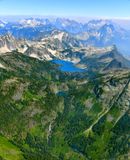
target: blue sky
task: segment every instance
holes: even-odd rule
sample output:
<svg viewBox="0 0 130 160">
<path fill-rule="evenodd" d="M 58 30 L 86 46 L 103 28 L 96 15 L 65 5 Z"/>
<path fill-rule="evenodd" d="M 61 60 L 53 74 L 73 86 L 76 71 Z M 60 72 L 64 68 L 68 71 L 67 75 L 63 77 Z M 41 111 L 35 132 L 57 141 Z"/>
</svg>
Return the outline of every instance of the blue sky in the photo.
<svg viewBox="0 0 130 160">
<path fill-rule="evenodd" d="M 56 16 L 67 16 L 96 17 L 120 17 L 118 18 L 125 17 L 130 17 L 130 0 L 0 0 L 0 15 L 42 15 L 49 16 L 47 15 Z"/>
</svg>

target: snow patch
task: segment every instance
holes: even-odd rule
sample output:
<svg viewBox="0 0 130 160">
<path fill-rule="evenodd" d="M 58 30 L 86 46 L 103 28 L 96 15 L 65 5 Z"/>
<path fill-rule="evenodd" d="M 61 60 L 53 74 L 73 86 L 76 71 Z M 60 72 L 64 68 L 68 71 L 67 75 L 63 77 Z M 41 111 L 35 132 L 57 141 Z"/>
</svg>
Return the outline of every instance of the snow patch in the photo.
<svg viewBox="0 0 130 160">
<path fill-rule="evenodd" d="M 55 56 L 57 51 L 56 50 L 48 49 L 48 50 L 51 54 Z"/>
<path fill-rule="evenodd" d="M 30 55 L 30 57 L 39 59 L 38 55 L 37 55 L 33 53 Z"/>
<path fill-rule="evenodd" d="M 54 37 L 52 38 L 56 39 L 59 39 L 62 43 L 63 35 L 64 37 L 64 32 L 62 32 L 56 35 L 54 35 Z"/>
</svg>

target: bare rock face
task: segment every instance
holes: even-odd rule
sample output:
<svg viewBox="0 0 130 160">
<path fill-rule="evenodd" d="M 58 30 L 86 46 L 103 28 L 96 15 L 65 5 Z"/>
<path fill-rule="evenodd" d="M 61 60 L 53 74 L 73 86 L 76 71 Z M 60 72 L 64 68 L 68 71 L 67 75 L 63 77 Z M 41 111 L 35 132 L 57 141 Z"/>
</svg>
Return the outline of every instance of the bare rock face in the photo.
<svg viewBox="0 0 130 160">
<path fill-rule="evenodd" d="M 10 33 L 6 35 L 0 37 L 0 53 L 3 53 L 10 52 L 14 50 L 18 50 L 18 51 L 23 53 L 27 48 L 27 43 L 24 41 L 15 39 Z"/>
</svg>

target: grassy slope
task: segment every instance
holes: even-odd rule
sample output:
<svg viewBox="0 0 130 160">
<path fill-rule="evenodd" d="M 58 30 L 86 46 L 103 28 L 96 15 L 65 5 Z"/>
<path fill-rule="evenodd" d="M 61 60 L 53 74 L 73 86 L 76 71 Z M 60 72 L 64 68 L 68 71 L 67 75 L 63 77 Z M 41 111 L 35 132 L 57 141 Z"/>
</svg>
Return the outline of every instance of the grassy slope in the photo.
<svg viewBox="0 0 130 160">
<path fill-rule="evenodd" d="M 0 137 L 0 156 L 5 160 L 22 160 L 23 158 L 22 152 L 19 150 L 19 148 L 14 145 L 5 138 L 1 136 Z"/>
</svg>

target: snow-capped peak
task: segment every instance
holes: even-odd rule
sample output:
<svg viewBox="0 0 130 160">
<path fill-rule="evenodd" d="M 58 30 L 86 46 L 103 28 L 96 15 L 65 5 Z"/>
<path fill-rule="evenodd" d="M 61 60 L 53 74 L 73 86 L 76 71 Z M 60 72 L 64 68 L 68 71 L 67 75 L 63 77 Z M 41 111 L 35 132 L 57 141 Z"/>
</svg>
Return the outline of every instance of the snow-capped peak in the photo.
<svg viewBox="0 0 130 160">
<path fill-rule="evenodd" d="M 5 26 L 7 23 L 1 20 L 0 21 L 0 27 L 5 27 Z"/>
</svg>

